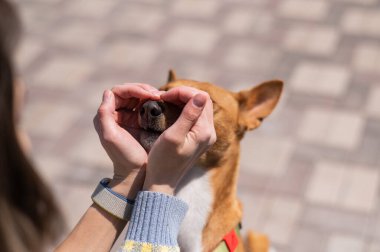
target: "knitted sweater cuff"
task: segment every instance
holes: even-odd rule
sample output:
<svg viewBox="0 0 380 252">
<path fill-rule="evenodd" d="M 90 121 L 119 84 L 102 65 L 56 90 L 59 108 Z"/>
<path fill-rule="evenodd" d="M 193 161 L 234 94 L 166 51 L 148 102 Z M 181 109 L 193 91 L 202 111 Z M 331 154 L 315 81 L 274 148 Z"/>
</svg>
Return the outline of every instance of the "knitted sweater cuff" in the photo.
<svg viewBox="0 0 380 252">
<path fill-rule="evenodd" d="M 143 242 L 168 246 L 177 246 L 177 238 L 180 225 L 188 209 L 187 204 L 178 198 L 157 192 L 141 191 L 137 196 L 131 219 L 127 230 L 126 240 L 132 240 L 138 242 Z"/>
</svg>

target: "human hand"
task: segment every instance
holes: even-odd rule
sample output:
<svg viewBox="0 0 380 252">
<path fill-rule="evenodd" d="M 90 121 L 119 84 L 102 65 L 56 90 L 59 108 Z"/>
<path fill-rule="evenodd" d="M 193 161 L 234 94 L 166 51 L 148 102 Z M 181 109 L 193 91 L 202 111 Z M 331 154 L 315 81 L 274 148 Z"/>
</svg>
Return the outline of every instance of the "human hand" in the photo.
<svg viewBox="0 0 380 252">
<path fill-rule="evenodd" d="M 147 170 L 144 185 L 144 190 L 157 191 L 166 193 L 171 195 L 182 177 L 197 161 L 202 154 L 216 141 L 216 136 L 213 119 L 213 109 L 212 102 L 207 93 L 190 87 L 177 87 L 161 95 L 162 100 L 179 105 L 185 105 L 180 116 L 174 124 L 161 134 L 161 135 L 154 144 L 148 156 Z"/>
<path fill-rule="evenodd" d="M 141 188 L 144 180 L 145 173 L 144 168 L 147 162 L 147 153 L 134 137 L 138 131 L 137 116 L 138 110 L 135 108 L 144 100 L 160 100 L 160 92 L 156 89 L 146 84 L 126 84 L 114 87 L 111 92 L 109 89 L 104 92 L 102 102 L 94 119 L 94 125 L 100 139 L 101 143 L 114 165 L 114 176 L 109 186 L 120 193 L 133 198 Z"/>
</svg>

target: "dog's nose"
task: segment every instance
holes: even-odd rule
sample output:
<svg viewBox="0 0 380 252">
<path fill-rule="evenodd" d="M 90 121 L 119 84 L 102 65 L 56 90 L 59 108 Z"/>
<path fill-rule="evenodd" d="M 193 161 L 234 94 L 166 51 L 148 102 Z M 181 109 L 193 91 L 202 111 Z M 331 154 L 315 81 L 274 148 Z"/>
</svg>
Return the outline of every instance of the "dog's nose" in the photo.
<svg viewBox="0 0 380 252">
<path fill-rule="evenodd" d="M 159 105 L 158 102 L 154 101 L 148 101 L 144 103 L 140 110 L 140 113 L 141 117 L 147 116 L 146 117 L 148 118 L 157 117 L 161 115 L 162 113 L 162 109 Z"/>
</svg>

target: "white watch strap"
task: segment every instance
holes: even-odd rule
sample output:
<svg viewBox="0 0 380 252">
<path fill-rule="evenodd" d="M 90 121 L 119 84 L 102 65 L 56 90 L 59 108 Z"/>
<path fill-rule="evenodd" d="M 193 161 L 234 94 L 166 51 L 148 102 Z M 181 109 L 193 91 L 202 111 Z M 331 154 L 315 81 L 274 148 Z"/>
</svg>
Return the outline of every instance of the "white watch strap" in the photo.
<svg viewBox="0 0 380 252">
<path fill-rule="evenodd" d="M 117 218 L 129 221 L 133 208 L 133 201 L 132 201 L 117 193 L 113 191 L 107 186 L 111 179 L 106 178 L 102 179 L 96 188 L 91 197 L 94 203 L 101 207 L 101 208 Z"/>
</svg>

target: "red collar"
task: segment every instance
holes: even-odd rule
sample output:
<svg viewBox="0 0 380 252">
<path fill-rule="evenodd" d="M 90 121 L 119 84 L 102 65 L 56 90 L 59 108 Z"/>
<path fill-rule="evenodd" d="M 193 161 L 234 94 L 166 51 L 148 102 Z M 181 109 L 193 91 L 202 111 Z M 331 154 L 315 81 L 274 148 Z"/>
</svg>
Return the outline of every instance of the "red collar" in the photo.
<svg viewBox="0 0 380 252">
<path fill-rule="evenodd" d="M 241 225 L 239 222 L 239 225 L 238 225 L 224 236 L 222 241 L 220 242 L 218 246 L 214 251 L 215 252 L 234 252 L 236 249 L 239 243 L 239 240 Z"/>
</svg>

